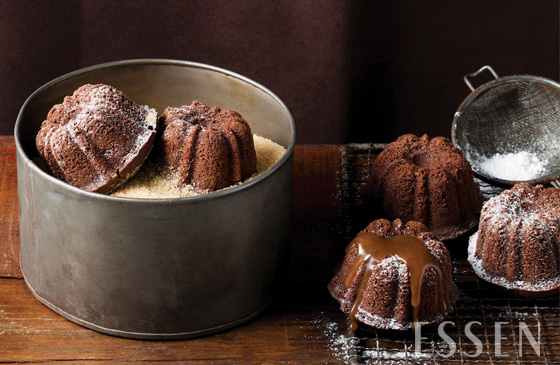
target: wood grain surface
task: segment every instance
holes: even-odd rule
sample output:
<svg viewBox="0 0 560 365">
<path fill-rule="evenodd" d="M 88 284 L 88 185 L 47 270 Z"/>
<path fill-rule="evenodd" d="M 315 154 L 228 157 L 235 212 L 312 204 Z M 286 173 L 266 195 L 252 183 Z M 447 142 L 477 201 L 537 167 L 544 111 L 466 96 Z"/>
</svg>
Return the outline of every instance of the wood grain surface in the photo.
<svg viewBox="0 0 560 365">
<path fill-rule="evenodd" d="M 336 265 L 343 256 L 348 239 L 348 231 L 344 224 L 347 201 L 342 195 L 340 162 L 341 145 L 297 145 L 294 155 L 292 248 L 292 269 L 288 283 L 277 299 L 257 318 L 241 326 L 213 335 L 182 341 L 153 341 L 125 339 L 97 333 L 70 322 L 41 304 L 28 289 L 20 271 L 18 255 L 19 247 L 16 161 L 13 137 L 0 137 L 0 272 L 0 363 L 105 362 L 258 363 L 272 364 L 283 363 L 341 363 L 349 360 L 350 342 L 357 340 L 362 353 L 352 353 L 350 360 L 368 360 L 372 363 L 401 363 L 405 354 L 399 347 L 405 335 L 378 335 L 376 331 L 363 330 L 358 338 L 347 337 L 346 316 L 339 311 L 337 302 L 332 299 L 326 288 Z M 466 242 L 465 236 L 448 245 L 456 266 L 455 279 L 460 285 L 462 296 L 451 319 L 460 323 L 469 320 L 486 321 L 507 320 L 512 325 L 524 319 L 535 330 L 535 317 L 528 312 L 535 312 L 541 328 L 543 357 L 530 352 L 523 359 L 516 354 L 516 338 L 509 335 L 503 344 L 510 356 L 497 358 L 489 355 L 493 346 L 486 333 L 493 327 L 484 327 L 488 352 L 479 358 L 468 358 L 461 352 L 449 360 L 438 356 L 428 363 L 471 363 L 492 362 L 505 364 L 524 363 L 560 363 L 560 303 L 556 306 L 555 298 L 533 302 L 501 296 L 494 290 L 481 285 L 464 259 Z M 427 341 L 423 347 L 438 346 L 439 342 Z M 467 343 L 464 350 L 472 352 Z M 379 347 L 382 352 L 371 352 Z"/>
<path fill-rule="evenodd" d="M 19 242 L 17 180 L 15 145 L 13 137 L 9 136 L 0 136 L 0 277 L 12 277 L 17 278 L 21 277 L 21 273 L 19 265 Z"/>
</svg>

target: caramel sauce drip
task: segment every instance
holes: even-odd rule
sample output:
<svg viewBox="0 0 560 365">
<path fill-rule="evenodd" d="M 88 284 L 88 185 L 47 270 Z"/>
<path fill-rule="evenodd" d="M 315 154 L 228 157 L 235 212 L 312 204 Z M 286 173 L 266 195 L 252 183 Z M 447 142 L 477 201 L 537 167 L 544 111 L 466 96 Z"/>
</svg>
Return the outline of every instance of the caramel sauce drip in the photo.
<svg viewBox="0 0 560 365">
<path fill-rule="evenodd" d="M 445 292 L 442 271 L 436 259 L 428 250 L 422 241 L 416 237 L 405 235 L 399 235 L 386 239 L 370 232 L 360 232 L 347 248 L 347 254 L 353 246 L 357 246 L 357 257 L 350 271 L 345 280 L 345 286 L 350 287 L 362 265 L 365 265 L 365 271 L 359 285 L 357 293 L 349 314 L 351 324 L 349 328 L 353 331 L 357 330 L 356 314 L 373 267 L 375 262 L 394 256 L 397 260 L 406 264 L 408 268 L 411 297 L 411 304 L 413 308 L 413 329 L 417 324 L 421 298 L 421 290 L 426 270 L 433 268 L 436 272 L 439 280 L 439 309 L 444 315 L 447 311 L 445 300 Z"/>
</svg>

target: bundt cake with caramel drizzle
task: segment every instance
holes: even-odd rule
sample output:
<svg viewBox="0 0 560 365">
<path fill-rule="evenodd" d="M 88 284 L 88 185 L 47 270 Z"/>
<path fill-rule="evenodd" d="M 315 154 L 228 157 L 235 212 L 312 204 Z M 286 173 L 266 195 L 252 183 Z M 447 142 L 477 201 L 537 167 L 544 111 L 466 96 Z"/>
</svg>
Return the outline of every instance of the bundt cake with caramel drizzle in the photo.
<svg viewBox="0 0 560 365">
<path fill-rule="evenodd" d="M 441 323 L 452 309 L 458 297 L 458 287 L 453 283 L 451 258 L 447 249 L 433 234 L 428 232 L 426 226 L 419 222 L 410 221 L 404 224 L 398 219 L 392 222 L 384 219 L 372 221 L 348 246 L 345 257 L 340 267 L 328 286 L 331 295 L 340 303 L 342 311 L 349 314 L 351 321 L 350 330 L 357 330 L 357 321 L 382 330 L 407 330 L 413 328 L 416 323 L 423 325 Z"/>
<path fill-rule="evenodd" d="M 46 162 L 54 176 L 76 187 L 93 192 L 108 193 L 131 177 L 146 158 L 155 140 L 157 123 L 157 114 L 155 110 L 135 103 L 120 91 L 111 86 L 100 84 L 95 85 L 87 84 L 77 89 L 72 96 L 65 97 L 63 103 L 55 105 L 49 112 L 36 137 L 36 146 L 39 154 Z"/>
<path fill-rule="evenodd" d="M 180 185 L 192 185 L 195 191 L 201 192 L 218 190 L 240 182 L 252 176 L 256 171 L 256 155 L 251 128 L 238 112 L 227 110 L 221 110 L 217 105 L 211 108 L 195 100 L 190 106 L 185 105 L 178 108 L 168 107 L 159 119 L 163 132 L 157 146 L 156 154 L 165 172 L 178 174 Z"/>
<path fill-rule="evenodd" d="M 560 190 L 552 188 L 545 188 L 541 185 L 533 186 L 526 183 L 518 183 L 510 189 L 487 201 L 482 209 L 478 232 L 470 238 L 468 259 L 477 275 L 482 279 L 508 291 L 513 294 L 528 297 L 539 297 L 557 294 L 560 290 Z"/>
<path fill-rule="evenodd" d="M 374 161 L 369 182 L 374 201 L 373 205 L 381 216 L 390 219 L 398 218 L 405 222 L 412 220 L 422 222 L 442 240 L 453 239 L 465 233 L 476 226 L 483 199 L 473 177 L 471 166 L 460 151 L 446 137 L 436 137 L 431 139 L 426 135 L 420 137 L 410 134 L 399 137 L 395 142 L 389 144 Z"/>
</svg>

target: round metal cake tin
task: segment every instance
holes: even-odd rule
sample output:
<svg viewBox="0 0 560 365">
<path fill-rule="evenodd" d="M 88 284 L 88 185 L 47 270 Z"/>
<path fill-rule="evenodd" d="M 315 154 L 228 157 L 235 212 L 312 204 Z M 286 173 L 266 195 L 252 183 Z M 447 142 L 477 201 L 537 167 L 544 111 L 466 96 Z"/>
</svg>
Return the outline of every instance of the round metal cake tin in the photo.
<svg viewBox="0 0 560 365">
<path fill-rule="evenodd" d="M 175 339 L 195 337 L 230 328 L 252 319 L 274 299 L 287 279 L 290 263 L 290 235 L 293 153 L 295 142 L 295 124 L 289 109 L 275 94 L 252 80 L 224 69 L 192 62 L 155 59 L 142 59 L 108 63 L 82 69 L 60 77 L 37 89 L 22 106 L 15 127 L 17 162 L 22 273 L 27 284 L 37 299 L 69 320 L 100 332 L 124 337 L 147 339 Z M 37 157 L 35 137 L 50 108 L 85 83 L 104 83 L 116 87 L 137 103 L 156 108 L 160 114 L 168 106 L 188 105 L 195 99 L 206 104 L 238 111 L 249 123 L 253 132 L 285 147 L 288 151 L 270 169 L 250 181 L 228 189 L 196 197 L 150 200 L 113 197 L 84 191 L 58 180 L 42 170 L 33 160 Z"/>
</svg>

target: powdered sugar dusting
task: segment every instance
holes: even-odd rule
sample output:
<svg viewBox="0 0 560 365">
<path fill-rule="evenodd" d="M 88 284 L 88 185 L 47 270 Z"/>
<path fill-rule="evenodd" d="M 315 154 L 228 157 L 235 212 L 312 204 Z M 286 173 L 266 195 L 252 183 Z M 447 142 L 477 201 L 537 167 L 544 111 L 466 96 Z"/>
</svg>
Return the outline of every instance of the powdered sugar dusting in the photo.
<svg viewBox="0 0 560 365">
<path fill-rule="evenodd" d="M 525 183 L 521 183 L 489 200 L 484 204 L 481 215 L 479 232 L 475 233 L 469 240 L 468 253 L 468 259 L 477 275 L 484 280 L 510 290 L 536 291 L 534 292 L 551 290 L 560 285 L 560 276 L 549 279 L 543 279 L 537 283 L 526 282 L 521 275 L 518 280 L 511 280 L 488 273 L 484 268 L 482 255 L 477 254 L 477 242 L 480 229 L 502 231 L 504 236 L 509 235 L 512 227 L 522 226 L 532 230 L 532 234 L 547 235 L 545 239 L 558 241 L 559 237 L 555 237 L 553 232 L 557 232 L 560 228 L 560 219 L 557 208 L 550 208 L 560 201 L 560 195 L 541 195 L 552 189 L 545 189 L 541 186 L 534 187 Z M 494 242 L 487 242 L 483 244 L 494 244 Z"/>
<path fill-rule="evenodd" d="M 127 180 L 143 161 L 146 155 L 142 150 L 151 148 L 150 140 L 155 136 L 157 111 L 148 107 L 136 104 L 115 88 L 101 84 L 94 85 L 86 84 L 75 91 L 72 96 L 65 97 L 63 103 L 55 105 L 50 111 L 41 128 L 48 128 L 48 133 L 44 133 L 45 140 L 45 149 L 38 148 L 41 155 L 48 163 L 56 176 L 71 184 L 89 191 L 96 191 L 103 188 L 111 189 Z M 90 174 L 77 173 L 86 169 Z"/>
<path fill-rule="evenodd" d="M 551 123 L 539 118 L 530 121 L 524 118 L 512 118 L 509 122 L 501 125 L 496 125 L 496 133 L 485 128 L 466 130 L 462 137 L 466 139 L 461 147 L 465 156 L 475 171 L 485 174 L 489 177 L 497 178 L 509 181 L 525 181 L 540 178 L 556 172 L 560 170 L 560 134 L 556 123 Z M 532 119 L 538 114 L 539 110 L 532 107 L 530 114 Z M 485 170 L 482 165 L 487 160 L 493 160 L 489 164 Z"/>
<path fill-rule="evenodd" d="M 359 308 L 358 310 L 357 317 L 360 316 L 363 322 L 369 323 L 372 327 L 391 330 L 408 330 L 412 329 L 412 321 L 404 324 L 399 323 L 395 318 L 391 317 L 389 318 L 381 317 Z M 434 317 L 432 321 L 436 323 L 441 322 L 444 320 L 443 314 L 438 313 Z M 420 321 L 418 323 L 423 326 L 427 325 L 432 324 L 432 322 Z"/>
<path fill-rule="evenodd" d="M 365 309 L 359 304 L 355 317 L 358 321 L 374 328 L 389 330 L 398 330 L 400 331 L 412 329 L 413 321 L 405 322 L 400 322 L 394 317 L 383 317 L 371 312 L 371 309 Z M 395 280 L 401 283 L 409 274 L 409 270 L 406 262 L 397 256 L 391 256 L 380 260 L 371 260 L 372 272 L 383 272 L 392 273 Z M 341 304 L 341 308 L 352 308 L 354 298 L 349 299 L 348 295 L 343 295 L 338 298 Z M 437 313 L 430 322 L 424 321 L 418 322 L 422 325 L 426 325 L 443 321 L 444 317 L 441 313 Z M 452 303 L 447 303 L 451 309 Z M 429 299 L 437 300 L 438 297 Z M 433 256 L 437 257 L 435 252 Z M 437 242 L 432 240 L 432 243 Z M 350 288 L 345 289 L 350 291 Z"/>
<path fill-rule="evenodd" d="M 539 209 L 532 203 L 536 199 L 533 190 L 517 187 L 505 191 L 485 202 L 481 214 L 481 223 L 487 224 L 491 226 L 501 226 L 509 224 L 515 219 L 519 218 L 530 224 L 541 225 L 545 224 L 546 220 L 551 219 L 558 221 L 559 217 L 555 216 L 549 211 L 545 209 Z"/>
<path fill-rule="evenodd" d="M 478 236 L 478 231 L 474 235 L 469 238 L 468 253 L 468 260 L 477 276 L 486 281 L 509 290 L 514 290 L 533 291 L 537 292 L 550 290 L 560 285 L 560 278 L 553 280 L 544 280 L 538 283 L 531 283 L 521 280 L 510 281 L 505 278 L 489 274 L 483 267 L 482 259 L 477 258 L 475 254 L 476 250 L 476 244 Z"/>
<path fill-rule="evenodd" d="M 433 356 L 427 353 L 417 352 L 412 349 L 412 344 L 408 348 L 387 350 L 385 349 L 372 349 L 364 350 L 362 354 L 365 357 L 375 360 L 383 360 L 383 364 L 399 364 L 408 363 L 411 359 L 412 361 L 425 360 L 432 360 Z"/>
<path fill-rule="evenodd" d="M 522 181 L 536 179 L 546 174 L 548 161 L 542 160 L 534 153 L 525 151 L 521 151 L 516 153 L 496 154 L 487 159 L 482 159 L 479 164 L 480 169 L 488 175 L 504 180 L 515 181 Z"/>
<path fill-rule="evenodd" d="M 401 343 L 402 347 L 379 348 L 368 348 L 365 344 L 361 343 L 362 339 L 353 335 L 348 330 L 346 325 L 341 325 L 337 322 L 329 319 L 323 312 L 319 312 L 312 321 L 319 329 L 327 341 L 327 344 L 333 358 L 347 363 L 351 360 L 357 360 L 361 363 L 378 363 L 382 360 L 384 364 L 401 364 L 405 361 L 419 361 L 432 360 L 434 356 L 430 353 L 414 351 L 413 344 Z M 393 345 L 398 346 L 397 341 Z"/>
<path fill-rule="evenodd" d="M 113 116 L 116 120 L 123 119 L 129 119 L 143 128 L 143 132 L 136 134 L 136 138 L 130 150 L 126 151 L 126 155 L 123 158 L 123 163 L 126 164 L 137 155 L 139 151 L 147 142 L 155 129 L 157 121 L 157 114 L 156 110 L 145 105 L 138 105 L 134 103 L 119 91 L 110 86 L 99 84 L 91 86 L 87 85 L 77 90 L 73 95 L 74 101 L 70 106 L 68 114 L 74 116 L 67 125 L 68 129 L 80 130 L 85 131 L 88 135 L 92 133 L 92 129 L 87 126 L 91 123 L 103 122 L 107 115 Z M 114 151 L 107 151 L 108 154 Z"/>
<path fill-rule="evenodd" d="M 355 318 L 360 322 L 375 328 L 391 330 L 406 330 L 412 328 L 412 322 L 401 324 L 392 317 L 382 317 L 363 309 L 360 305 L 358 307 Z M 371 260 L 372 272 L 383 272 L 394 273 L 395 278 L 398 282 L 402 281 L 402 278 L 408 275 L 408 271 L 407 264 L 397 256 L 391 256 L 380 260 Z M 352 307 L 353 300 L 349 300 L 345 295 L 339 299 L 341 302 L 341 307 Z M 350 288 L 345 289 L 350 290 Z"/>
<path fill-rule="evenodd" d="M 348 361 L 350 356 L 349 351 L 352 346 L 353 337 L 348 334 L 347 330 L 335 322 L 328 319 L 322 311 L 313 319 L 312 323 L 319 327 L 323 336 L 327 339 L 328 348 L 335 359 L 340 360 Z"/>
</svg>

